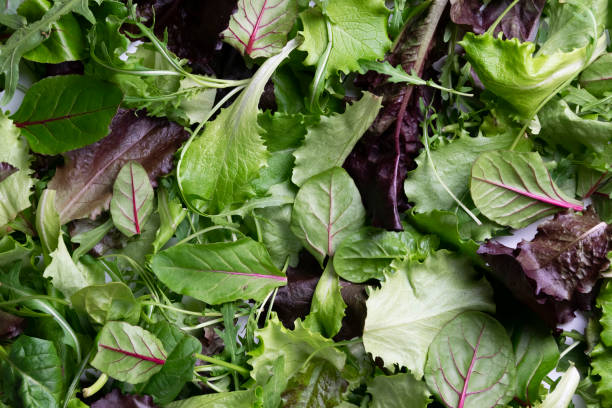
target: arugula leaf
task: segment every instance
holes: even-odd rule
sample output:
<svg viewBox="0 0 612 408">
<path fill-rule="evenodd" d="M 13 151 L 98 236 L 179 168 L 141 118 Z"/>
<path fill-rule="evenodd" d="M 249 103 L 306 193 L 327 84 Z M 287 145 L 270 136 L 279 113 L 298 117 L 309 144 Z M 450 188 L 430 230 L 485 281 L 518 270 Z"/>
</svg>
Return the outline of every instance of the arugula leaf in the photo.
<svg viewBox="0 0 612 408">
<path fill-rule="evenodd" d="M 130 161 L 123 166 L 119 172 L 115 181 L 113 189 L 113 195 L 110 205 L 110 210 L 114 225 L 121 232 L 128 237 L 141 234 L 141 226 L 145 225 L 147 220 L 153 209 L 154 192 L 147 173 L 145 169 L 137 162 Z"/>
<path fill-rule="evenodd" d="M 90 364 L 95 368 L 118 380 L 132 384 L 136 384 L 146 381 L 161 370 L 167 359 L 167 354 L 161 341 L 151 333 L 138 326 L 133 326 L 124 322 L 107 322 L 98 335 L 96 355 Z"/>
<path fill-rule="evenodd" d="M 367 352 L 383 359 L 385 367 L 391 367 L 395 364 L 407 367 L 418 379 L 422 378 L 428 348 L 438 331 L 457 314 L 465 310 L 494 311 L 495 305 L 492 301 L 492 290 L 485 278 L 479 279 L 467 258 L 442 250 L 432 254 L 422 263 L 414 261 L 394 262 L 391 266 L 393 272 L 387 273 L 380 289 L 372 290 L 366 303 L 368 312 L 365 322 L 363 342 Z M 400 349 L 397 344 L 403 345 Z"/>
<path fill-rule="evenodd" d="M 253 58 L 264 57 L 269 57 L 278 53 L 287 42 L 287 36 L 294 24 L 298 9 L 296 0 L 279 0 L 275 2 L 268 0 L 239 0 L 237 9 L 231 16 L 228 28 L 222 34 L 224 40 L 236 48 L 244 55 L 248 55 Z"/>
<path fill-rule="evenodd" d="M 74 293 L 71 298 L 71 302 L 74 309 L 86 312 L 93 322 L 103 325 L 110 321 L 125 321 L 132 324 L 137 324 L 140 316 L 141 305 L 135 298 L 130 288 L 122 282 L 110 282 L 105 284 L 87 286 Z"/>
<path fill-rule="evenodd" d="M 71 238 L 72 243 L 78 243 L 79 247 L 73 252 L 72 259 L 76 262 L 84 255 L 94 248 L 107 234 L 113 227 L 112 219 L 108 219 L 107 221 L 89 230 L 79 233 Z"/>
<path fill-rule="evenodd" d="M 210 304 L 219 304 L 239 299 L 249 299 L 262 300 L 272 289 L 286 284 L 287 277 L 275 267 L 266 250 L 261 244 L 248 238 L 244 238 L 233 242 L 222 242 L 207 244 L 182 244 L 163 251 L 153 256 L 151 266 L 154 272 L 160 280 L 175 292 L 191 296 Z"/>
<path fill-rule="evenodd" d="M 349 175 L 341 168 L 335 167 L 311 178 L 302 186 L 296 195 L 291 222 L 291 230 L 302 242 L 306 249 L 322 264 L 327 255 L 332 256 L 340 242 L 363 225 L 365 217 L 365 213 L 358 190 Z"/>
<path fill-rule="evenodd" d="M 397 375 L 386 376 L 378 375 L 368 385 L 367 392 L 372 395 L 371 408 L 385 408 L 394 406 L 398 407 L 401 406 L 407 408 L 426 408 L 431 401 L 430 396 L 431 394 L 424 382 L 416 380 L 413 375 L 406 373 L 395 374 Z"/>
<path fill-rule="evenodd" d="M 503 225 L 508 225 L 514 228 L 521 228 L 539 219 L 563 209 L 583 210 L 581 203 L 566 195 L 552 180 L 539 154 L 535 152 L 525 153 L 520 153 L 508 151 L 493 151 L 482 153 L 473 164 L 470 187 L 472 198 L 478 209 L 490 219 Z"/>
<path fill-rule="evenodd" d="M 332 262 L 329 261 L 324 271 L 318 282 L 313 296 L 311 308 L 309 315 L 304 320 L 304 327 L 313 332 L 318 332 L 329 338 L 334 337 L 339 331 L 342 325 L 342 320 L 345 315 L 345 310 L 347 306 L 342 297 L 340 284 L 338 276 L 335 272 Z"/>
</svg>

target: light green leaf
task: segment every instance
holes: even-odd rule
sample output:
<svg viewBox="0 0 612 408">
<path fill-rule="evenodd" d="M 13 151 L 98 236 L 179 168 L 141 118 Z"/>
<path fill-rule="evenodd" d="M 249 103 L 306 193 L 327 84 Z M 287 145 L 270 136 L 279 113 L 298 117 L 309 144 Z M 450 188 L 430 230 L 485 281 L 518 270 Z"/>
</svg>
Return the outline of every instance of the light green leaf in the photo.
<svg viewBox="0 0 612 408">
<path fill-rule="evenodd" d="M 520 153 L 509 151 L 494 151 L 481 154 L 475 162 L 472 169 L 471 188 L 472 199 L 479 210 L 490 219 L 502 225 L 506 225 L 516 228 L 521 228 L 541 218 L 567 208 L 582 211 L 583 207 L 581 203 L 568 196 L 558 187 L 554 183 L 539 154 L 535 152 L 525 153 Z"/>
<path fill-rule="evenodd" d="M 86 40 L 79 23 L 75 16 L 71 14 L 66 14 L 57 21 L 51 24 L 48 37 L 42 43 L 32 50 L 24 54 L 22 58 L 41 63 L 60 63 L 66 61 L 74 61 L 82 59 L 86 54 Z M 26 0 L 19 8 L 19 13 L 27 18 L 28 21 L 34 21 L 40 19 L 51 8 L 52 4 L 46 0 Z"/>
<path fill-rule="evenodd" d="M 387 34 L 387 24 L 389 11 L 385 6 L 384 0 L 335 0 L 327 4 L 324 11 L 317 7 L 308 9 L 300 14 L 304 27 L 300 34 L 304 35 L 305 41 L 299 49 L 308 53 L 305 64 L 310 65 L 317 65 L 324 61 L 324 78 L 342 72 L 346 74 L 360 69 L 359 60 L 375 60 L 383 57 L 392 45 Z M 327 21 L 331 24 L 328 38 Z"/>
<path fill-rule="evenodd" d="M 273 373 L 276 360 L 282 356 L 285 362 L 284 367 L 284 377 L 288 379 L 297 374 L 304 366 L 308 359 L 313 364 L 330 364 L 338 370 L 342 370 L 346 360 L 346 355 L 335 347 L 333 341 L 324 337 L 305 328 L 300 320 L 295 320 L 295 330 L 289 330 L 284 327 L 274 314 L 265 327 L 254 332 L 260 341 L 260 346 L 249 354 L 253 357 L 248 362 L 253 368 L 250 375 L 260 384 L 266 384 Z"/>
<path fill-rule="evenodd" d="M 266 164 L 268 153 L 261 137 L 261 129 L 257 122 L 259 100 L 269 79 L 277 67 L 299 43 L 292 39 L 279 54 L 268 59 L 259 69 L 252 79 L 249 85 L 229 108 L 222 110 L 215 120 L 207 124 L 203 133 L 191 139 L 183 149 L 177 168 L 177 179 L 180 189 L 187 204 L 198 211 L 204 213 L 215 214 L 232 209 L 233 205 L 243 202 L 252 195 L 250 182 L 257 177 L 261 168 Z"/>
<path fill-rule="evenodd" d="M 64 387 L 64 378 L 62 372 L 62 362 L 59 357 L 53 342 L 46 340 L 21 335 L 12 345 L 8 354 L 0 346 L 0 375 L 2 379 L 0 386 L 4 398 L 8 399 L 13 407 L 44 408 L 58 408 Z"/>
<path fill-rule="evenodd" d="M 269 0 L 239 0 L 237 9 L 232 15 L 229 22 L 229 27 L 221 33 L 225 41 L 233 46 L 244 55 L 248 55 L 252 58 L 269 57 L 278 53 L 287 42 L 287 36 L 294 24 L 297 16 L 298 6 L 296 0 L 279 0 L 272 4 Z"/>
<path fill-rule="evenodd" d="M 466 312 L 457 316 L 439 331 L 429 348 L 425 370 L 427 384 L 439 401 L 450 407 L 495 407 L 509 402 L 513 398 L 515 376 L 514 355 L 511 342 L 503 326 L 490 316 L 479 312 Z"/>
<path fill-rule="evenodd" d="M 163 251 L 153 256 L 151 266 L 154 272 L 160 280 L 175 292 L 191 296 L 210 304 L 219 304 L 240 299 L 254 299 L 260 301 L 273 289 L 286 284 L 287 279 L 283 273 L 275 267 L 266 250 L 261 244 L 249 238 L 245 238 L 232 242 L 222 242 L 207 244 L 182 244 Z"/>
<path fill-rule="evenodd" d="M 176 401 L 166 405 L 165 408 L 200 408 L 204 407 L 209 408 L 226 408 L 230 407 L 235 408 L 252 408 L 257 400 L 254 389 L 241 391 L 227 392 L 195 396 L 184 400 Z"/>
<path fill-rule="evenodd" d="M 406 373 L 401 373 L 390 376 L 376 376 L 368 385 L 367 392 L 372 395 L 372 401 L 369 408 L 384 408 L 393 407 L 416 408 L 425 408 L 431 401 L 430 396 L 431 394 L 427 388 L 425 382 L 416 380 L 413 375 Z"/>
<path fill-rule="evenodd" d="M 581 73 L 580 80 L 580 84 L 589 92 L 597 96 L 602 97 L 607 92 L 612 92 L 612 53 L 607 53 L 602 55 Z"/>
<path fill-rule="evenodd" d="M 15 30 L 26 25 L 27 22 L 25 18 L 17 13 L 17 10 L 24 0 L 6 0 L 4 4 L 0 6 L 0 24 L 4 25 L 10 28 Z"/>
<path fill-rule="evenodd" d="M 30 162 L 30 157 L 25 140 L 20 138 L 19 131 L 10 120 L 0 113 L 0 139 L 2 143 L 2 148 L 0 151 L 0 162 L 8 163 L 19 170 L 6 178 L 0 182 L 0 226 L 4 226 L 12 220 L 22 211 L 31 206 L 30 197 L 33 180 L 30 176 L 31 172 L 29 168 Z"/>
<path fill-rule="evenodd" d="M 442 181 L 459 200 L 463 201 L 468 193 L 470 173 L 474 162 L 482 152 L 507 148 L 511 145 L 515 135 L 510 136 L 484 137 L 474 137 L 464 136 L 442 145 L 434 150 L 430 150 L 430 158 L 424 148 L 416 160 L 417 168 L 409 172 L 404 183 L 404 190 L 409 201 L 415 203 L 414 211 L 418 213 L 429 212 L 435 210 L 451 210 L 457 206 L 455 200 L 444 188 L 435 175 L 435 171 Z"/>
<path fill-rule="evenodd" d="M 16 240 L 10 235 L 4 235 L 0 240 L 0 266 L 8 266 L 16 261 L 21 260 L 23 264 L 27 264 L 28 260 L 31 256 L 36 247 L 34 242 L 31 237 L 27 236 L 26 240 L 23 244 Z"/>
<path fill-rule="evenodd" d="M 214 106 L 216 94 L 216 89 L 203 87 L 190 78 L 186 77 L 180 81 L 180 85 L 177 93 L 183 93 L 187 95 L 180 100 L 179 109 L 188 119 L 190 124 L 199 123 L 207 118 Z M 169 113 L 167 116 L 171 116 Z"/>
<path fill-rule="evenodd" d="M 612 281 L 605 281 L 607 282 L 603 285 L 597 298 L 597 306 L 601 309 L 602 313 L 600 320 L 602 328 L 600 335 L 602 343 L 608 347 L 612 347 Z"/>
<path fill-rule="evenodd" d="M 82 311 L 88 314 L 93 322 L 103 325 L 110 321 L 125 321 L 132 324 L 137 324 L 140 316 L 141 305 L 135 298 L 130 288 L 123 283 L 117 282 L 112 282 L 104 284 L 88 286 L 74 293 L 71 298 L 71 302 L 74 309 Z"/>
<path fill-rule="evenodd" d="M 299 253 L 303 247 L 302 244 L 290 229 L 290 225 L 292 210 L 292 205 L 289 204 L 278 207 L 273 207 L 259 208 L 253 211 L 253 215 L 261 229 L 262 241 L 269 253 L 275 265 L 280 269 L 284 266 L 288 259 L 289 266 L 297 266 L 299 259 Z"/>
<path fill-rule="evenodd" d="M 380 289 L 372 290 L 366 304 L 368 312 L 365 322 L 363 340 L 367 352 L 383 359 L 385 366 L 391 368 L 395 364 L 407 367 L 419 380 L 422 376 L 428 348 L 437 333 L 444 325 L 458 314 L 467 310 L 494 311 L 495 305 L 492 300 L 492 289 L 484 278 L 479 279 L 467 258 L 442 250 L 431 255 L 422 263 L 410 261 L 392 264 L 393 272 L 388 274 Z"/>
<path fill-rule="evenodd" d="M 156 253 L 172 238 L 178 226 L 183 220 L 187 214 L 187 210 L 183 208 L 182 204 L 177 196 L 170 196 L 170 192 L 163 186 L 157 189 L 157 201 L 158 211 L 160 218 L 160 227 L 156 234 L 155 240 L 153 243 L 153 252 Z"/>
<path fill-rule="evenodd" d="M 612 349 L 606 347 L 600 343 L 594 349 L 591 354 L 591 366 L 592 368 L 591 375 L 602 377 L 597 381 L 595 381 L 597 391 L 597 395 L 601 398 L 602 404 L 602 408 L 608 408 L 612 407 Z"/>
<path fill-rule="evenodd" d="M 321 264 L 327 255 L 332 256 L 342 240 L 357 230 L 363 225 L 365 218 L 365 210 L 361 202 L 361 196 L 353 181 L 344 169 L 336 167 L 310 178 L 301 188 L 295 199 L 291 223 L 291 230 L 301 240 L 303 244 Z"/>
<path fill-rule="evenodd" d="M 61 234 L 61 228 L 59 214 L 56 209 L 55 204 L 55 199 L 56 191 L 47 189 L 41 194 L 36 213 L 36 227 L 47 265 L 50 261 L 49 255 L 57 249 L 58 241 Z"/>
<path fill-rule="evenodd" d="M 76 149 L 93 143 L 108 135 L 110 123 L 122 99 L 122 92 L 112 84 L 90 77 L 79 75 L 61 75 L 46 78 L 37 82 L 29 88 L 19 109 L 11 118 L 20 129 L 26 138 L 32 150 L 38 153 L 52 155 Z"/>
<path fill-rule="evenodd" d="M 139 162 L 130 161 L 122 167 L 115 181 L 113 189 L 113 194 L 110 205 L 110 210 L 114 225 L 121 232 L 128 237 L 141 234 L 141 227 L 145 225 L 153 209 L 153 202 L 154 194 L 152 186 L 147 173 L 143 166 Z"/>
<path fill-rule="evenodd" d="M 318 332 L 328 338 L 332 338 L 339 332 L 342 325 L 342 320 L 345 314 L 345 310 L 347 306 L 342 297 L 340 284 L 338 275 L 335 273 L 332 262 L 329 261 L 324 271 L 318 282 L 313 295 L 310 312 L 304 320 L 304 327 L 313 332 Z"/>
<path fill-rule="evenodd" d="M 122 322 L 108 322 L 102 329 L 98 337 L 97 352 L 90 365 L 115 379 L 132 384 L 137 384 L 146 381 L 161 370 L 166 360 L 167 354 L 161 341 L 147 330 Z"/>
<path fill-rule="evenodd" d="M 572 365 L 563 375 L 553 391 L 546 398 L 541 404 L 535 405 L 535 408 L 568 408 L 572 402 L 572 399 L 580 382 L 580 374 L 576 368 Z M 607 405 L 607 402 L 603 403 Z"/>
<path fill-rule="evenodd" d="M 308 128 L 304 144 L 293 153 L 296 159 L 292 179 L 293 183 L 299 186 L 303 185 L 306 180 L 315 175 L 335 167 L 341 167 L 357 142 L 374 121 L 381 107 L 382 98 L 365 91 L 361 99 L 348 106 L 343 114 L 334 113 L 330 116 L 323 116 L 319 123 Z"/>
<path fill-rule="evenodd" d="M 72 243 L 78 243 L 79 247 L 73 252 L 72 259 L 76 262 L 84 255 L 94 248 L 114 226 L 112 219 L 109 218 L 106 222 L 90 230 L 78 234 L 71 238 Z"/>
</svg>

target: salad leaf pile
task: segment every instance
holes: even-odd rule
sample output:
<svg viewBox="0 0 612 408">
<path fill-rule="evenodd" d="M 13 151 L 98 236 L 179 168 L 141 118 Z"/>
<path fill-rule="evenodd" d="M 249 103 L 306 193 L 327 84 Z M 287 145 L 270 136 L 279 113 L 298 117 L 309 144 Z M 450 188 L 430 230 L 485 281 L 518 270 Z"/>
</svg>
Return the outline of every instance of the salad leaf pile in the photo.
<svg viewBox="0 0 612 408">
<path fill-rule="evenodd" d="M 5 0 L 0 6 L 0 83 L 3 89 L 0 135 L 0 407 L 91 408 L 157 407 L 308 408 L 612 407 L 612 174 L 612 47 L 609 42 L 612 14 L 608 0 L 413 0 L 227 0 Z M 584 331 L 562 329 L 577 316 L 586 321 Z M 517 245 L 506 237 L 525 226 Z"/>
</svg>

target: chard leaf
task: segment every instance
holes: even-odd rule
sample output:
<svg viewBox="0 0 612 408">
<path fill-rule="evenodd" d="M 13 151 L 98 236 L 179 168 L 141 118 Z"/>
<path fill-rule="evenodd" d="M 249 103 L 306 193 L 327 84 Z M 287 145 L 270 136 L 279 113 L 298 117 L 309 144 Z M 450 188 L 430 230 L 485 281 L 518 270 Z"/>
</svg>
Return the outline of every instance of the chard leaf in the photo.
<svg viewBox="0 0 612 408">
<path fill-rule="evenodd" d="M 154 193 L 147 172 L 139 163 L 131 161 L 124 165 L 119 172 L 115 181 L 113 189 L 113 195 L 110 205 L 110 210 L 114 225 L 121 232 L 128 237 L 141 234 L 141 226 L 144 226 L 153 209 L 153 203 Z"/>
<path fill-rule="evenodd" d="M 328 262 L 326 267 L 316 286 L 312 300 L 310 312 L 304 321 L 304 327 L 314 332 L 320 333 L 326 337 L 332 338 L 339 332 L 342 325 L 342 320 L 345 315 L 345 310 L 347 306 L 342 297 L 340 284 L 338 275 L 335 273 L 332 262 Z"/>
<path fill-rule="evenodd" d="M 58 243 L 61 233 L 61 229 L 59 215 L 55 207 L 55 201 L 56 191 L 47 189 L 41 194 L 36 212 L 36 229 L 38 233 L 47 265 L 50 261 L 49 257 L 51 253 L 57 249 Z"/>
<path fill-rule="evenodd" d="M 163 251 L 153 256 L 151 266 L 154 272 L 160 280 L 175 292 L 191 296 L 210 304 L 219 304 L 241 299 L 254 299 L 260 301 L 273 289 L 286 284 L 287 279 L 285 275 L 275 267 L 264 246 L 249 238 L 244 238 L 237 241 L 206 244 L 182 244 Z"/>
<path fill-rule="evenodd" d="M 163 345 L 160 340 L 148 331 L 124 322 L 107 322 L 98 335 L 97 352 L 90 364 L 115 379 L 132 384 L 137 384 L 146 381 L 161 370 L 166 361 L 167 355 Z"/>
<path fill-rule="evenodd" d="M 325 78 L 340 72 L 347 74 L 360 69 L 359 60 L 375 60 L 383 57 L 392 44 L 387 35 L 387 24 L 389 12 L 383 0 L 336 0 L 326 4 L 323 11 L 318 7 L 310 8 L 304 11 L 300 15 L 304 27 L 301 33 L 306 40 L 299 49 L 308 53 L 305 64 L 310 65 L 317 65 L 322 63 L 322 73 Z"/>
<path fill-rule="evenodd" d="M 203 407 L 212 408 L 225 408 L 229 407 L 236 408 L 250 408 L 254 407 L 258 398 L 254 389 L 248 390 L 229 392 L 222 392 L 213 394 L 201 395 L 182 400 L 175 401 L 164 406 L 167 408 L 199 408 Z"/>
<path fill-rule="evenodd" d="M 503 326 L 490 316 L 479 312 L 464 312 L 453 319 L 440 330 L 430 346 L 425 369 L 425 377 L 429 387 L 440 401 L 448 407 L 462 408 L 467 407 L 488 407 L 493 408 L 509 402 L 513 397 L 515 371 L 512 345 Z"/>
<path fill-rule="evenodd" d="M 0 133 L 2 136 L 3 147 L 0 151 L 0 161 L 4 167 L 10 166 L 18 170 L 8 176 L 0 182 L 0 226 L 4 226 L 16 217 L 19 213 L 27 208 L 31 205 L 29 197 L 31 192 L 30 190 L 33 185 L 33 180 L 30 176 L 30 156 L 28 152 L 27 144 L 24 140 L 20 138 L 19 131 L 10 120 L 0 113 Z"/>
<path fill-rule="evenodd" d="M 156 253 L 172 238 L 178 226 L 183 220 L 187 214 L 187 210 L 183 208 L 182 204 L 178 196 L 170 196 L 170 192 L 162 186 L 157 191 L 157 208 L 160 218 L 160 227 L 156 234 L 155 240 L 153 243 L 153 252 Z"/>
<path fill-rule="evenodd" d="M 584 210 L 581 203 L 566 195 L 552 180 L 550 175 L 538 153 L 520 153 L 508 151 L 493 151 L 482 153 L 474 163 L 471 178 L 471 193 L 473 201 L 479 210 L 490 219 L 503 225 L 508 225 L 514 228 L 521 228 L 539 219 L 564 209 Z"/>
<path fill-rule="evenodd" d="M 257 122 L 259 100 L 269 79 L 278 66 L 298 44 L 297 40 L 291 40 L 277 56 L 270 58 L 260 67 L 248 86 L 232 104 L 229 108 L 222 110 L 215 120 L 207 124 L 202 134 L 194 137 L 183 149 L 177 167 L 177 180 L 182 194 L 187 204 L 198 212 L 214 214 L 229 210 L 236 204 L 241 203 L 252 195 L 250 182 L 257 177 L 261 168 L 266 164 L 268 153 L 261 137 L 261 129 Z"/>
<path fill-rule="evenodd" d="M 17 172 L 19 169 L 9 163 L 5 162 L 1 162 L 0 165 L 0 182 L 4 181 L 7 178 L 11 175 Z"/>
<path fill-rule="evenodd" d="M 19 406 L 37 408 L 58 408 L 64 387 L 64 377 L 62 373 L 62 362 L 52 341 L 45 340 L 21 335 L 12 345 L 8 354 L 0 347 L 0 374 L 2 378 L 0 385 L 4 398 L 8 399 L 12 406 Z"/>
<path fill-rule="evenodd" d="M 236 48 L 244 55 L 248 55 L 252 58 L 269 57 L 278 53 L 287 42 L 287 35 L 293 26 L 297 16 L 298 6 L 296 0 L 239 0 L 237 9 L 231 16 L 228 28 L 222 34 L 224 40 Z"/>
<path fill-rule="evenodd" d="M 291 222 L 291 230 L 302 242 L 305 248 L 322 264 L 327 255 L 332 256 L 341 241 L 363 225 L 365 218 L 365 213 L 359 192 L 350 176 L 342 168 L 334 167 L 309 179 L 301 188 L 296 195 Z"/>
<path fill-rule="evenodd" d="M 91 145 L 66 153 L 66 165 L 58 168 L 48 187 L 57 191 L 56 204 L 62 224 L 74 219 L 90 216 L 94 217 L 103 209 L 107 208 L 112 195 L 112 187 L 117 175 L 124 164 L 130 161 L 136 161 L 143 165 L 152 180 L 172 170 L 172 157 L 187 135 L 186 131 L 178 125 L 166 120 L 150 118 L 143 115 L 137 116 L 132 111 L 120 110 L 111 123 L 111 133 L 103 139 Z"/>
<path fill-rule="evenodd" d="M 602 97 L 607 92 L 612 92 L 612 53 L 607 53 L 602 55 L 581 73 L 580 78 L 580 85 L 595 96 Z"/>
<path fill-rule="evenodd" d="M 91 77 L 76 75 L 63 75 L 50 77 L 40 80 L 29 88 L 19 109 L 11 118 L 27 139 L 32 150 L 38 153 L 52 155 L 72 150 L 94 143 L 106 136 L 109 132 L 109 125 L 122 99 L 122 94 L 119 89 L 112 85 Z"/>
<path fill-rule="evenodd" d="M 494 311 L 495 305 L 492 301 L 492 290 L 485 278 L 479 279 L 468 258 L 442 250 L 431 255 L 422 263 L 414 261 L 395 262 L 391 265 L 393 272 L 388 273 L 380 289 L 372 290 L 366 304 L 368 312 L 365 322 L 363 341 L 366 351 L 383 359 L 385 367 L 391 368 L 395 364 L 407 367 L 418 379 L 422 378 L 428 349 L 438 330 L 459 313 L 467 310 Z"/>
<path fill-rule="evenodd" d="M 105 284 L 88 286 L 74 293 L 71 298 L 71 302 L 74 309 L 86 312 L 93 322 L 103 325 L 110 321 L 125 321 L 132 324 L 137 324 L 140 316 L 141 305 L 135 298 L 130 288 L 122 282 L 111 282 Z"/>
<path fill-rule="evenodd" d="M 386 376 L 380 375 L 375 377 L 368 385 L 367 392 L 372 395 L 371 408 L 405 407 L 406 408 L 426 408 L 431 401 L 430 396 L 431 394 L 427 388 L 425 382 L 416 380 L 413 375 L 406 373 L 401 373 L 396 375 Z"/>
<path fill-rule="evenodd" d="M 373 122 L 381 107 L 382 98 L 368 92 L 365 92 L 361 99 L 348 106 L 343 114 L 334 113 L 330 116 L 322 116 L 320 122 L 308 128 L 304 144 L 293 153 L 296 159 L 292 179 L 294 184 L 301 186 L 311 177 L 334 167 L 341 167 L 357 142 Z"/>
<path fill-rule="evenodd" d="M 6 104 L 11 100 L 16 90 L 19 77 L 19 62 L 23 55 L 39 46 L 45 39 L 44 33 L 49 31 L 52 24 L 56 22 L 63 16 L 71 12 L 79 13 L 94 25 L 95 19 L 88 7 L 88 0 L 56 0 L 53 5 L 39 20 L 18 28 L 0 48 L 0 73 L 4 75 L 4 94 L 0 102 L 0 104 Z"/>
</svg>

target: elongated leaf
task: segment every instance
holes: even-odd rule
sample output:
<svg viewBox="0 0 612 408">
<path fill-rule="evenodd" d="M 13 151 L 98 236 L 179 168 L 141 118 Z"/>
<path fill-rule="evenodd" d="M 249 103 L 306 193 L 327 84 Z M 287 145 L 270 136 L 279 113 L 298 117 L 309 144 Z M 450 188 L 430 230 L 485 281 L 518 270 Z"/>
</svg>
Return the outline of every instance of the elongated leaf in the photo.
<svg viewBox="0 0 612 408">
<path fill-rule="evenodd" d="M 340 242 L 363 225 L 365 217 L 365 213 L 359 192 L 350 176 L 341 168 L 335 167 L 311 178 L 303 185 L 296 196 L 291 223 L 291 228 L 294 234 L 301 240 L 303 244 L 321 264 L 327 255 L 333 255 Z"/>
<path fill-rule="evenodd" d="M 153 243 L 153 252 L 158 252 L 173 236 L 179 224 L 180 224 L 187 214 L 187 210 L 183 208 L 182 204 L 177 196 L 170 197 L 170 193 L 165 187 L 160 187 L 157 191 L 157 208 L 160 218 L 160 227 L 156 234 L 155 240 Z"/>
<path fill-rule="evenodd" d="M 114 225 L 126 236 L 140 235 L 141 231 L 141 226 L 144 226 L 153 208 L 153 203 L 154 193 L 146 170 L 138 162 L 129 162 L 122 167 L 114 184 L 113 192 L 113 196 L 111 200 L 110 209 Z"/>
<path fill-rule="evenodd" d="M 110 321 L 124 321 L 134 324 L 138 323 L 140 315 L 140 304 L 135 298 L 130 288 L 122 282 L 111 282 L 105 284 L 88 286 L 78 291 L 72 295 L 71 300 L 74 309 L 82 311 L 88 314 L 92 321 L 102 325 Z"/>
<path fill-rule="evenodd" d="M 210 304 L 219 304 L 240 299 L 249 299 L 262 300 L 272 289 L 286 284 L 287 279 L 283 273 L 275 267 L 266 250 L 262 245 L 248 238 L 244 238 L 237 241 L 194 245 L 184 244 L 170 248 L 157 254 L 153 257 L 151 266 L 154 272 L 162 282 L 175 292 L 191 296 Z"/>
<path fill-rule="evenodd" d="M 579 385 L 581 379 L 579 371 L 572 365 L 563 375 L 556 386 L 554 391 L 547 395 L 544 401 L 540 404 L 535 405 L 536 408 L 568 408 L 572 402 L 573 397 Z M 596 369 L 592 371 L 596 374 Z"/>
<path fill-rule="evenodd" d="M 299 186 L 303 185 L 306 180 L 315 175 L 333 167 L 341 167 L 357 142 L 373 122 L 381 107 L 381 98 L 366 91 L 359 101 L 347 106 L 346 111 L 342 114 L 335 113 L 330 116 L 323 116 L 319 123 L 308 128 L 304 144 L 293 153 L 296 159 L 292 179 L 293 183 Z"/>
<path fill-rule="evenodd" d="M 332 262 L 329 261 L 317 285 L 314 293 L 310 312 L 304 321 L 304 326 L 314 332 L 318 332 L 322 334 L 326 337 L 331 338 L 338 333 L 342 325 L 342 320 L 345 314 L 345 310 L 347 306 L 342 297 L 340 284 L 338 275 L 335 273 Z"/>
<path fill-rule="evenodd" d="M 13 344 L 8 355 L 4 354 L 4 350 L 0 348 L 0 375 L 2 379 L 0 386 L 4 398 L 8 399 L 13 407 L 50 408 L 58 408 L 64 385 L 64 378 L 62 374 L 62 363 L 53 342 L 46 340 L 21 335 Z"/>
<path fill-rule="evenodd" d="M 581 203 L 568 196 L 558 187 L 553 182 L 539 154 L 535 153 L 522 153 L 503 151 L 484 152 L 478 157 L 472 169 L 471 182 L 471 194 L 475 204 L 482 213 L 493 221 L 516 228 L 521 228 L 541 218 L 561 210 L 569 208 L 579 211 L 583 209 Z"/>
<path fill-rule="evenodd" d="M 237 9 L 230 19 L 229 26 L 222 34 L 225 40 L 239 50 L 243 55 L 247 54 L 253 58 L 272 56 L 279 52 L 287 41 L 287 35 L 293 26 L 297 15 L 297 0 L 239 0 Z"/>
<path fill-rule="evenodd" d="M 109 132 L 109 125 L 122 99 L 122 92 L 113 85 L 91 77 L 76 75 L 65 75 L 46 78 L 35 83 L 27 92 L 19 109 L 11 118 L 20 129 L 26 138 L 32 150 L 38 153 L 53 155 L 82 147 L 94 143 L 106 136 Z"/>
<path fill-rule="evenodd" d="M 55 207 L 55 198 L 56 194 L 55 190 L 46 189 L 41 195 L 36 212 L 36 228 L 41 241 L 44 257 L 48 265 L 50 261 L 49 257 L 51 253 L 57 249 L 59 239 L 61 232 L 59 215 Z"/>
<path fill-rule="evenodd" d="M 207 124 L 203 133 L 195 137 L 183 150 L 177 168 L 177 180 L 185 201 L 193 208 L 204 213 L 215 214 L 232 209 L 233 205 L 243 202 L 252 195 L 251 181 L 257 177 L 261 168 L 266 164 L 268 153 L 261 137 L 261 129 L 257 122 L 259 100 L 269 79 L 278 66 L 299 43 L 293 39 L 275 56 L 268 59 L 258 70 L 251 80 L 249 85 L 232 104 L 229 108 L 222 110 L 215 120 Z"/>
<path fill-rule="evenodd" d="M 439 400 L 449 407 L 463 408 L 472 407 L 493 408 L 508 402 L 513 397 L 515 371 L 512 345 L 503 327 L 494 319 L 483 313 L 477 312 L 466 312 L 459 315 L 443 327 L 430 345 L 425 372 L 426 380 L 429 387 Z"/>
<path fill-rule="evenodd" d="M 108 322 L 100 332 L 97 345 L 97 353 L 91 363 L 93 367 L 120 381 L 136 384 L 147 380 L 156 373 L 160 371 L 165 363 L 167 356 L 162 343 L 151 333 L 139 327 L 122 322 Z"/>
</svg>

